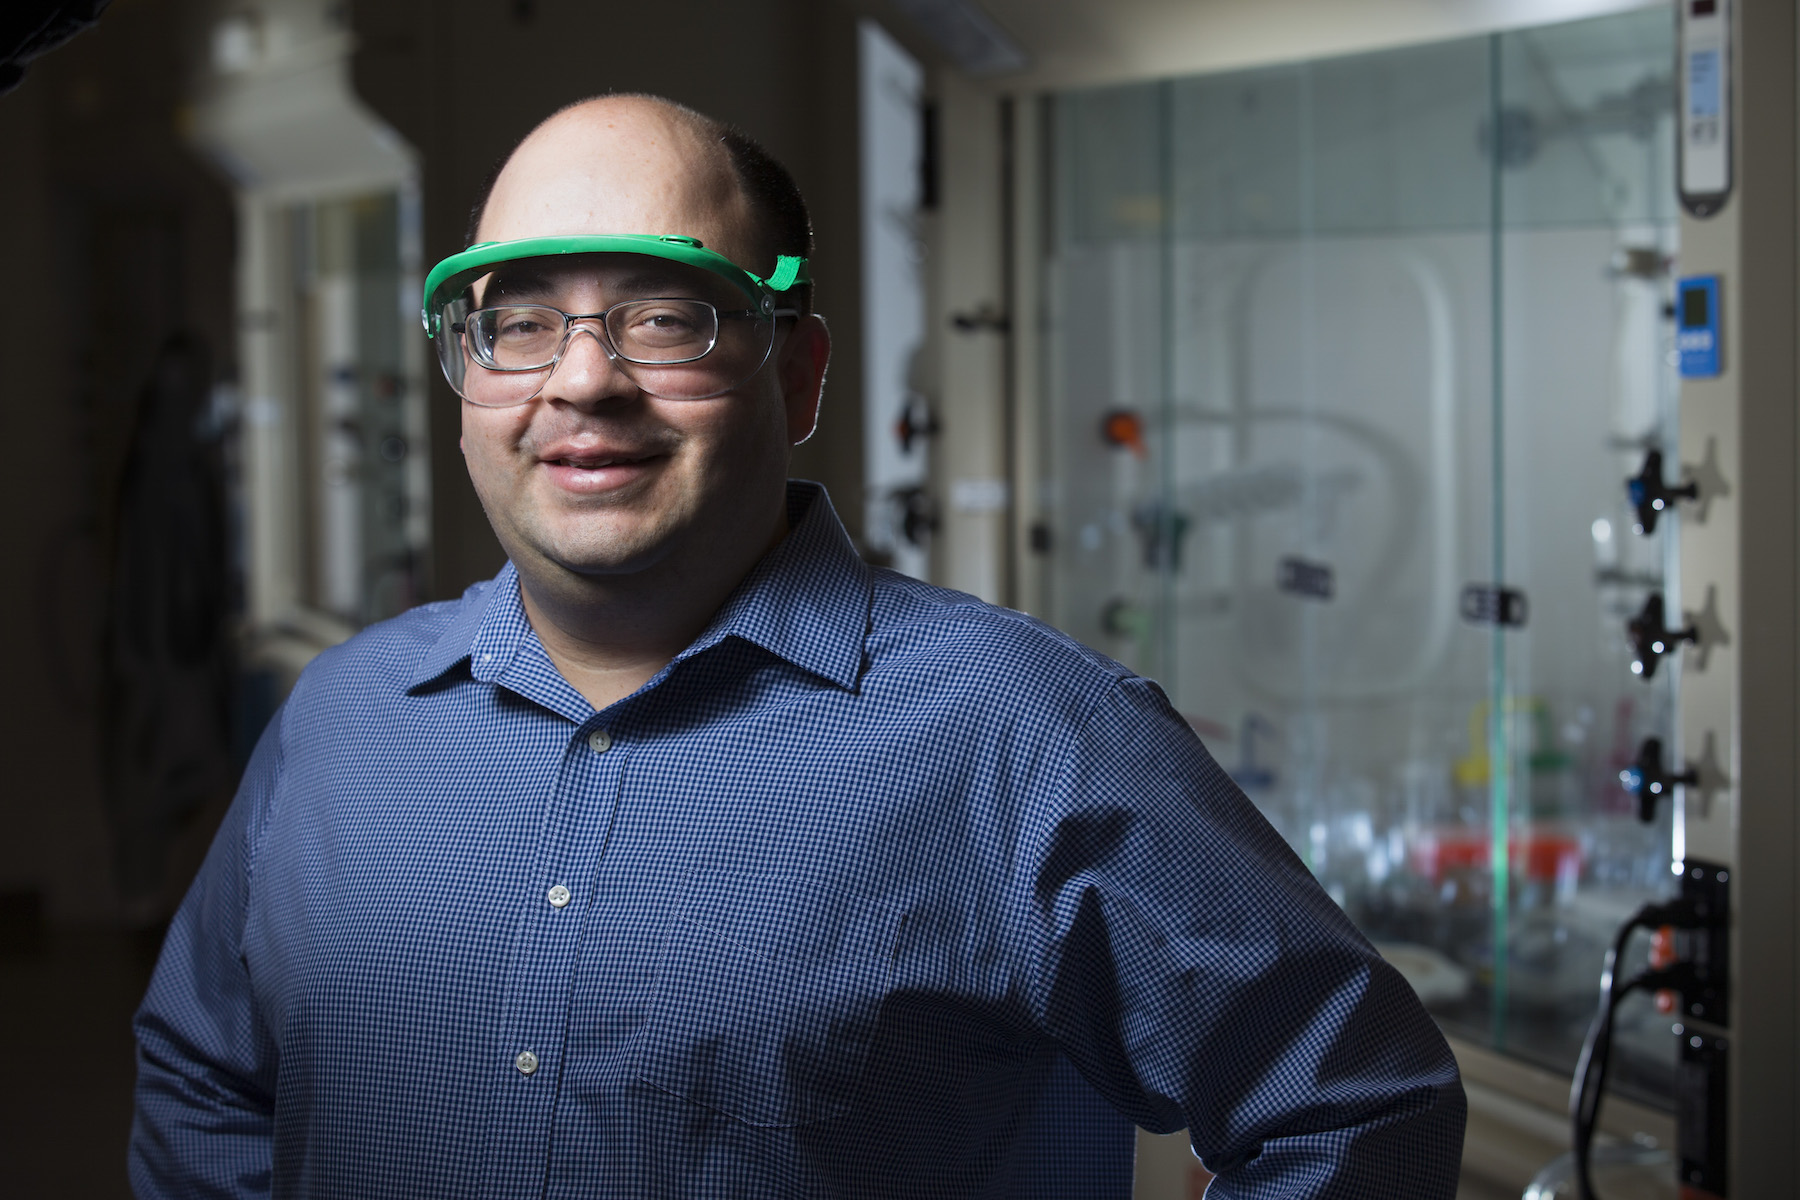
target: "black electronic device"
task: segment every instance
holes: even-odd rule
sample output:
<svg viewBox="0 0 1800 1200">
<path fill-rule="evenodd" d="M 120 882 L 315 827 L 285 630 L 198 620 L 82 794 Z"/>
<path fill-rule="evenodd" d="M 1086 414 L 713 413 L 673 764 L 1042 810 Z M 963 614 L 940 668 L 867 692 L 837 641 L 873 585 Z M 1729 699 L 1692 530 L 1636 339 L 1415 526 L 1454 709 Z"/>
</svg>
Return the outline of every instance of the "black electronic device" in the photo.
<svg viewBox="0 0 1800 1200">
<path fill-rule="evenodd" d="M 1677 1084 L 1677 1149 L 1682 1196 L 1697 1200 L 1728 1196 L 1726 1177 L 1728 1149 L 1727 1107 L 1730 1095 L 1727 1068 L 1729 1039 L 1678 1023 L 1673 1026 L 1679 1049 Z"/>
<path fill-rule="evenodd" d="M 1602 964 L 1599 1005 L 1577 1061 L 1570 1098 L 1571 1129 L 1577 1193 L 1581 1200 L 1597 1200 L 1590 1173 L 1591 1151 L 1605 1089 L 1616 1011 L 1631 992 L 1679 991 L 1687 1012 L 1718 1026 L 1728 1021 L 1726 948 L 1729 942 L 1729 870 L 1721 865 L 1692 860 L 1675 864 L 1682 885 L 1678 897 L 1645 905 L 1619 928 Z M 1727 1147 L 1725 1038 L 1682 1024 L 1672 1026 L 1680 1045 L 1677 1125 L 1681 1183 L 1708 1196 L 1724 1197 Z M 1668 960 L 1622 979 L 1618 975 L 1634 931 L 1667 931 L 1676 933 L 1677 954 Z"/>
</svg>

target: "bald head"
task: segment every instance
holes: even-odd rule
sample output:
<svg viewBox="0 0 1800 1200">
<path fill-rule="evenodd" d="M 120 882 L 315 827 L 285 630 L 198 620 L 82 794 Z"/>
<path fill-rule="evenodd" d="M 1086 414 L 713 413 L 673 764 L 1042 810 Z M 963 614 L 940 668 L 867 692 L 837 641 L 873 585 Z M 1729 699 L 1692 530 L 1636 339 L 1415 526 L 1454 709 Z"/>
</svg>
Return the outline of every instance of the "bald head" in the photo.
<svg viewBox="0 0 1800 1200">
<path fill-rule="evenodd" d="M 470 241 L 493 241 L 545 235 L 642 233 L 691 236 L 757 274 L 767 276 L 780 254 L 811 257 L 811 234 L 803 199 L 786 169 L 743 133 L 664 98 L 635 94 L 598 97 L 565 107 L 541 123 L 510 153 L 474 210 Z"/>
</svg>

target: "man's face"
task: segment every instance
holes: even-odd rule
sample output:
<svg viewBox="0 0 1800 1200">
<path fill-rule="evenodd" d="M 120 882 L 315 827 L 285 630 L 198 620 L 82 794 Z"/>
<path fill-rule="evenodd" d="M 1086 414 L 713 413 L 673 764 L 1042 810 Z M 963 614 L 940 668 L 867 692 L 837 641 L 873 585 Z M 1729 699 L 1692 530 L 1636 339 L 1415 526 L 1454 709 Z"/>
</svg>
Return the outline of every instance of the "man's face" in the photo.
<svg viewBox="0 0 1800 1200">
<path fill-rule="evenodd" d="M 703 575 L 718 564 L 751 562 L 777 531 L 790 445 L 810 432 L 824 363 L 823 329 L 812 319 L 781 321 L 769 359 L 755 374 L 725 393 L 703 400 L 667 400 L 651 395 L 621 369 L 589 326 L 578 326 L 538 396 L 525 404 L 490 408 L 464 402 L 462 447 L 474 486 L 505 550 L 530 578 L 559 569 L 587 576 L 627 574 L 659 566 L 678 578 Z M 768 268 L 754 259 L 753 226 L 716 147 L 699 143 L 660 112 L 623 104 L 551 124 L 520 148 L 499 179 L 481 223 L 481 241 L 571 233 L 663 233 L 693 236 L 755 271 Z M 743 295 L 709 272 L 644 257 L 594 255 L 552 269 L 500 270 L 477 285 L 477 303 L 539 303 L 577 314 L 599 312 L 625 300 L 670 295 L 708 300 L 724 311 L 748 307 Z"/>
</svg>

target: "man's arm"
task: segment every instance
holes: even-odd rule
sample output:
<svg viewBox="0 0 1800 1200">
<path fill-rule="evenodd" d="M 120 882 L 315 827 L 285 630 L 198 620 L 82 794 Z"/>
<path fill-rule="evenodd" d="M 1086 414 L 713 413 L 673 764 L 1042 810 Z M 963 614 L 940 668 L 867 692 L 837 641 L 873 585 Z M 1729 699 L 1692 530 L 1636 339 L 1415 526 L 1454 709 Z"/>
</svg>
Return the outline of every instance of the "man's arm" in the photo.
<svg viewBox="0 0 1800 1200">
<path fill-rule="evenodd" d="M 1183 1128 L 1216 1180 L 1208 1194 L 1219 1198 L 1445 1198 L 1455 1194 L 1466 1109 L 1456 1066 L 1440 1033 L 1403 979 L 1378 956 L 1203 748 L 1154 685 L 1133 678 L 1104 695 L 1075 737 L 1022 879 L 1040 936 L 1037 1005 L 1043 1025 L 1101 1094 L 1142 1127 L 1161 1133 Z"/>
<path fill-rule="evenodd" d="M 139 1200 L 245 1200 L 270 1193 L 274 1091 L 275 1050 L 260 1021 L 241 947 L 254 839 L 281 771 L 280 726 L 283 714 L 278 712 L 261 738 L 238 793 L 198 875 L 170 926 L 149 991 L 133 1022 L 139 1047 L 136 1107 L 129 1152 L 130 1179 Z"/>
</svg>

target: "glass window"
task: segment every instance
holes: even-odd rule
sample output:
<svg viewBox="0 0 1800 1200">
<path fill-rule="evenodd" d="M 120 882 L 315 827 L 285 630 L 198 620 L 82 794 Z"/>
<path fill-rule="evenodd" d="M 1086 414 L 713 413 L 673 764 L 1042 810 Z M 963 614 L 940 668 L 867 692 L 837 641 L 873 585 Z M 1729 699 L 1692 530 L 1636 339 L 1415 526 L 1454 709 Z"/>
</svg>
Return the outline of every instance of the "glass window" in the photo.
<svg viewBox="0 0 1800 1200">
<path fill-rule="evenodd" d="M 425 529 L 425 463 L 417 451 L 423 430 L 422 395 L 411 342 L 417 340 L 410 289 L 417 264 L 405 261 L 402 196 L 394 191 L 292 205 L 282 214 L 291 256 L 291 393 L 296 399 L 299 495 L 297 556 L 300 605 L 358 626 L 398 614 L 419 601 Z"/>
<path fill-rule="evenodd" d="M 1623 485 L 1653 448 L 1675 458 L 1669 266 L 1674 247 L 1672 24 L 1666 10 L 1310 63 L 1055 95 L 1044 105 L 1052 183 L 1045 268 L 1043 494 L 1052 536 L 1035 611 L 1162 683 L 1214 753 L 1453 1034 L 1567 1073 L 1592 1014 L 1600 962 L 1614 929 L 1646 898 L 1672 890 L 1669 805 L 1644 824 L 1619 780 L 1645 736 L 1669 737 L 1677 663 L 1635 676 L 1624 624 L 1657 591 L 1676 614 L 1673 522 L 1639 536 Z M 1665 1022 L 1638 1005 L 1624 1011 L 1614 1075 L 1620 1090 L 1667 1108 L 1673 1066 Z"/>
</svg>

